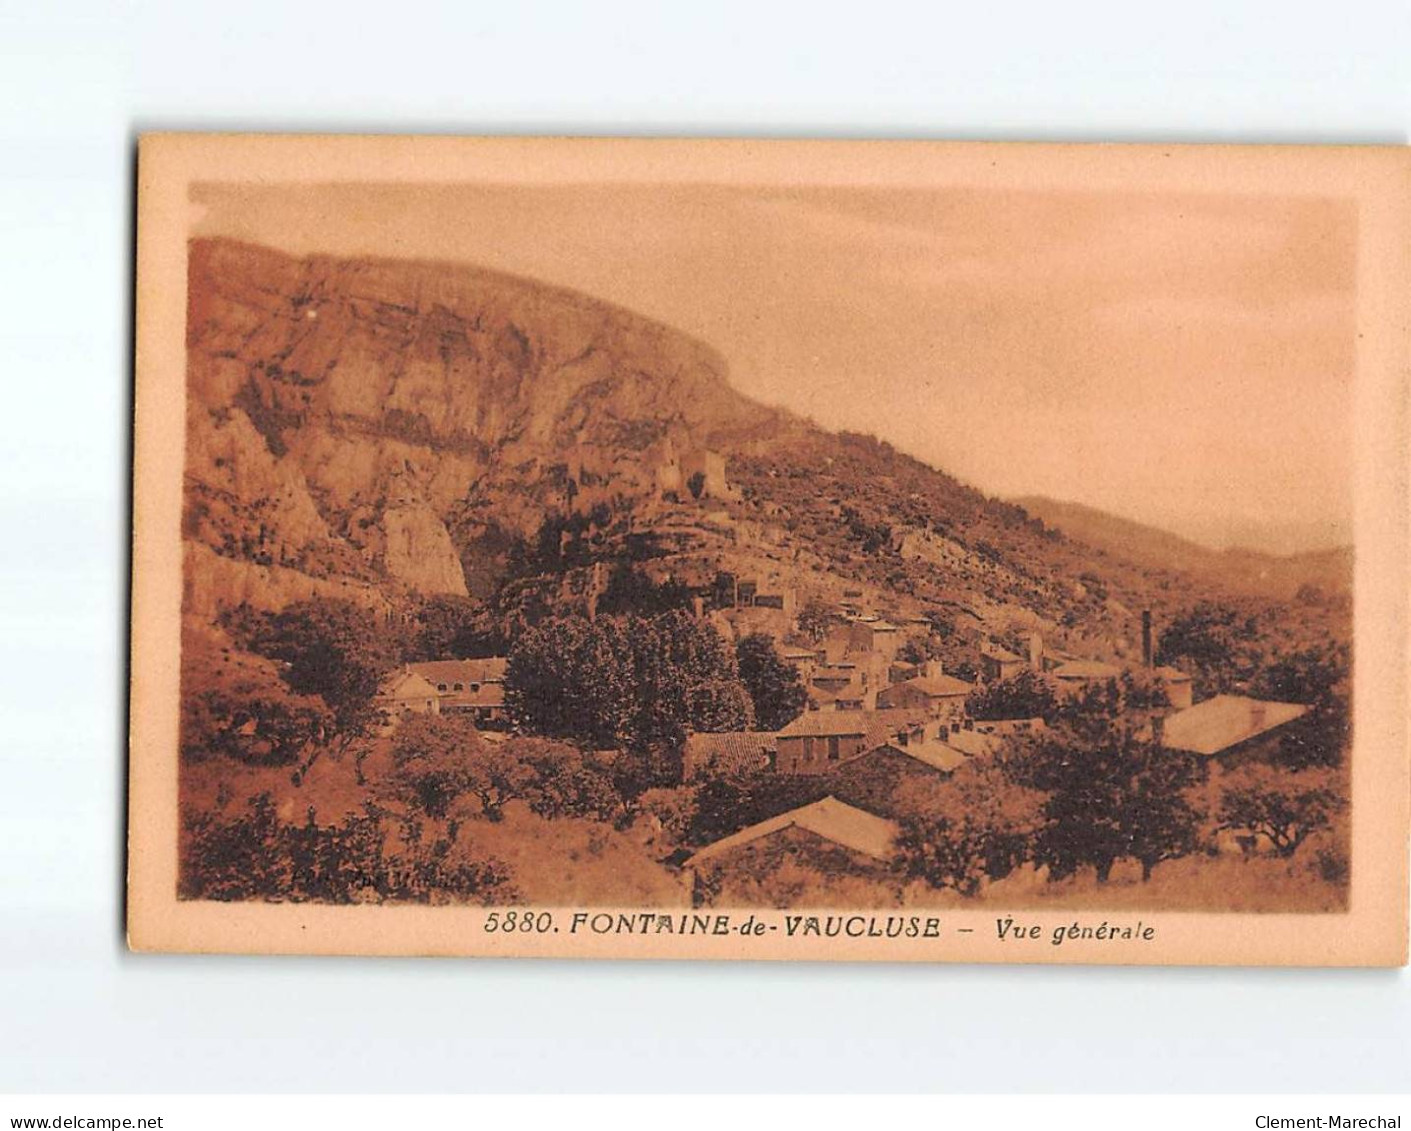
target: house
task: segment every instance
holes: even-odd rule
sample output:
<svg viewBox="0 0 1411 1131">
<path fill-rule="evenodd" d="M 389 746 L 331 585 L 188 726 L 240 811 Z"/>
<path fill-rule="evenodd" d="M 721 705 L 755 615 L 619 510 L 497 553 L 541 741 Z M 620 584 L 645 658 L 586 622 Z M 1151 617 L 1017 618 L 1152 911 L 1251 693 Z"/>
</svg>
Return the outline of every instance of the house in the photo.
<svg viewBox="0 0 1411 1131">
<path fill-rule="evenodd" d="M 860 672 L 856 664 L 845 661 L 817 665 L 812 672 L 810 683 L 815 688 L 836 693 L 851 685 L 862 683 L 864 673 Z"/>
<path fill-rule="evenodd" d="M 1306 705 L 1264 700 L 1234 695 L 1219 695 L 1175 713 L 1160 721 L 1159 734 L 1163 747 L 1224 759 L 1247 750 L 1247 744 L 1305 715 L 1309 709 Z"/>
<path fill-rule="evenodd" d="M 475 659 L 427 661 L 407 665 L 407 670 L 423 678 L 436 689 L 440 713 L 469 715 L 478 726 L 502 725 L 507 722 L 504 691 L 507 662 L 505 656 Z"/>
<path fill-rule="evenodd" d="M 914 711 L 868 710 L 808 710 L 777 733 L 775 768 L 782 773 L 824 774 L 846 761 L 894 739 L 898 732 L 924 721 L 924 716 Z"/>
<path fill-rule="evenodd" d="M 832 789 L 841 800 L 875 814 L 894 818 L 917 814 L 917 795 L 908 789 L 915 783 L 942 780 L 968 761 L 968 755 L 937 738 L 934 733 L 903 732 L 887 742 L 841 765 L 830 780 Z"/>
<path fill-rule="evenodd" d="M 1100 661 L 1079 659 L 1066 662 L 1053 669 L 1050 674 L 1060 694 L 1067 696 L 1077 695 L 1089 686 L 1119 678 L 1122 670 L 1115 665 Z"/>
<path fill-rule="evenodd" d="M 772 732 L 752 731 L 713 733 L 696 733 L 688 736 L 682 748 L 682 777 L 686 781 L 759 772 L 773 767 L 776 753 L 776 735 Z"/>
<path fill-rule="evenodd" d="M 414 714 L 440 714 L 440 699 L 435 685 L 424 677 L 404 666 L 384 676 L 374 699 L 374 705 L 380 713 L 386 727 L 394 727 L 405 718 Z"/>
<path fill-rule="evenodd" d="M 850 623 L 847 630 L 848 650 L 855 653 L 879 653 L 889 662 L 894 659 L 903 639 L 900 626 L 884 620 L 873 618 L 861 618 Z"/>
<path fill-rule="evenodd" d="M 986 642 L 980 648 L 980 669 L 983 678 L 988 682 L 1008 679 L 1016 675 L 1028 666 L 1028 662 L 1023 658 L 992 642 Z"/>
<path fill-rule="evenodd" d="M 889 686 L 877 693 L 877 706 L 881 708 L 920 709 L 933 716 L 945 714 L 957 714 L 963 711 L 966 699 L 976 689 L 968 682 L 945 674 L 934 661 L 928 661 L 924 674 Z"/>
<path fill-rule="evenodd" d="M 793 666 L 798 670 L 801 680 L 806 684 L 811 683 L 812 676 L 818 662 L 816 651 L 813 647 L 793 646 L 785 645 L 778 650 L 782 659 Z"/>
<path fill-rule="evenodd" d="M 695 867 L 760 842 L 788 836 L 796 842 L 822 841 L 868 860 L 885 862 L 891 859 L 899 829 L 894 822 L 869 813 L 828 796 L 816 802 L 786 812 L 740 830 L 701 849 L 684 862 L 685 867 Z"/>
</svg>

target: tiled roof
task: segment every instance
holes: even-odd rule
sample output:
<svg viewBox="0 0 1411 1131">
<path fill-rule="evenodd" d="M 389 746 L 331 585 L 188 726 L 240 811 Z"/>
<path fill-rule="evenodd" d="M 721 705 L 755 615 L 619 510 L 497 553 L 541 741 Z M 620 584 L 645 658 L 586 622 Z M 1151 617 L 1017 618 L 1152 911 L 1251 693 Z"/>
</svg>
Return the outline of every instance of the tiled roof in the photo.
<svg viewBox="0 0 1411 1131">
<path fill-rule="evenodd" d="M 433 698 L 437 696 L 436 686 L 418 674 L 402 667 L 384 676 L 377 693 L 378 698 L 396 699 Z"/>
<path fill-rule="evenodd" d="M 1165 747 L 1207 755 L 1215 755 L 1294 720 L 1308 712 L 1305 705 L 1262 700 L 1232 695 L 1220 695 L 1172 714 L 1164 720 L 1162 742 Z"/>
<path fill-rule="evenodd" d="M 775 733 L 760 731 L 731 732 L 690 734 L 686 740 L 683 753 L 684 768 L 687 776 L 708 768 L 719 773 L 736 773 L 764 769 L 769 763 L 769 754 L 775 747 Z"/>
<path fill-rule="evenodd" d="M 504 656 L 476 659 L 442 660 L 413 663 L 409 665 L 411 670 L 423 676 L 435 684 L 445 683 L 451 688 L 455 682 L 470 683 L 503 682 L 507 667 L 507 660 Z"/>
<path fill-rule="evenodd" d="M 705 860 L 764 837 L 792 828 L 800 828 L 866 856 L 881 860 L 890 859 L 899 829 L 895 823 L 848 805 L 830 796 L 817 802 L 787 812 L 743 829 L 700 850 L 685 862 L 691 864 Z"/>
<path fill-rule="evenodd" d="M 974 685 L 956 677 L 944 674 L 930 676 L 919 676 L 905 682 L 909 685 L 915 687 L 930 697 L 937 698 L 953 697 L 967 695 L 974 690 Z"/>
<path fill-rule="evenodd" d="M 903 709 L 885 709 L 881 710 L 831 710 L 807 711 L 778 732 L 778 738 L 861 735 L 879 745 L 899 729 L 924 721 L 924 714 Z"/>
<path fill-rule="evenodd" d="M 908 757 L 939 771 L 949 773 L 968 760 L 968 756 L 961 750 L 940 740 L 932 738 L 920 742 L 910 741 L 904 746 L 894 742 L 888 743 L 883 749 L 889 752 Z"/>
</svg>

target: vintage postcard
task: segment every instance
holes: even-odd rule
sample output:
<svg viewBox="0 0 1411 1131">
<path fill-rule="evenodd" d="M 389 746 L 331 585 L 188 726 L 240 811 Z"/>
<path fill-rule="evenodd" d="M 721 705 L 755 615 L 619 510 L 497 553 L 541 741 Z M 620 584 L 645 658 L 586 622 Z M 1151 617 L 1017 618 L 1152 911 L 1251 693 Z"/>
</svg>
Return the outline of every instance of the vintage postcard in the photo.
<svg viewBox="0 0 1411 1131">
<path fill-rule="evenodd" d="M 1411 370 L 1411 150 L 1364 148 L 155 135 L 140 142 L 130 784 L 129 943 L 139 950 L 387 954 L 980 962 L 1400 965 L 1407 960 L 1408 752 L 1408 374 Z"/>
</svg>

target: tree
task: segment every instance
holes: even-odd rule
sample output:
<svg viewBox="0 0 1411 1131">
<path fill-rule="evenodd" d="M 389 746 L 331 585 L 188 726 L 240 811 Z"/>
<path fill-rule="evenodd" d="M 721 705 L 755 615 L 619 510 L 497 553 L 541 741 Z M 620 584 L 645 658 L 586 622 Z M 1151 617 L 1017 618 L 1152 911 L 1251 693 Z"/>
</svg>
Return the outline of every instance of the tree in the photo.
<svg viewBox="0 0 1411 1131">
<path fill-rule="evenodd" d="M 645 616 L 654 615 L 676 609 L 685 609 L 691 607 L 693 594 L 687 586 L 671 577 L 658 584 L 624 560 L 615 564 L 596 606 L 597 615 L 635 614 Z"/>
<path fill-rule="evenodd" d="M 897 801 L 904 814 L 897 843 L 898 866 L 905 876 L 922 880 L 934 888 L 952 890 L 969 897 L 977 894 L 985 882 L 1004 878 L 1029 857 L 1036 836 L 1042 827 L 1043 794 L 1008 782 L 998 764 L 988 760 L 966 763 L 949 779 L 919 779 L 904 787 Z"/>
<path fill-rule="evenodd" d="M 1329 827 L 1335 814 L 1346 805 L 1328 772 L 1309 771 L 1291 776 L 1275 768 L 1252 764 L 1241 768 L 1226 783 L 1219 810 L 1219 829 L 1244 830 L 1267 837 L 1279 856 L 1291 857 L 1310 835 Z"/>
<path fill-rule="evenodd" d="M 411 661 L 492 656 L 502 651 L 503 641 L 486 607 L 475 599 L 449 594 L 441 594 L 424 598 L 417 606 L 414 616 L 414 626 L 407 658 Z"/>
<path fill-rule="evenodd" d="M 1310 709 L 1307 714 L 1281 729 L 1277 755 L 1280 763 L 1295 770 L 1318 766 L 1333 766 L 1339 764 L 1350 738 L 1350 721 L 1347 698 L 1348 690 L 1349 650 L 1345 644 L 1323 648 L 1311 648 L 1280 657 L 1262 671 L 1254 684 L 1255 694 L 1278 701 L 1306 704 Z"/>
<path fill-rule="evenodd" d="M 1196 693 L 1203 696 L 1235 690 L 1253 671 L 1253 642 L 1257 634 L 1257 621 L 1231 607 L 1211 602 L 1202 602 L 1174 618 L 1159 638 L 1154 661 L 1161 666 L 1184 660 L 1192 670 Z"/>
<path fill-rule="evenodd" d="M 317 598 L 296 603 L 270 617 L 257 630 L 252 645 L 258 652 L 285 663 L 284 680 L 296 694 L 320 696 L 331 713 L 332 725 L 329 737 L 335 739 L 339 753 L 367 734 L 377 718 L 373 702 L 382 678 L 396 659 L 372 612 L 347 600 Z M 298 785 L 323 748 L 318 746 L 293 775 Z M 357 767 L 360 784 L 363 780 L 360 756 Z"/>
<path fill-rule="evenodd" d="M 331 715 L 320 699 L 310 696 L 293 696 L 275 680 L 270 680 L 271 687 L 254 680 L 238 680 L 229 688 L 212 688 L 182 696 L 180 746 L 183 756 L 197 761 L 211 754 L 221 754 L 250 764 L 281 765 L 296 763 L 310 746 L 319 743 L 332 724 Z"/>
<path fill-rule="evenodd" d="M 1052 719 L 1059 708 L 1055 694 L 1048 683 L 1032 671 L 1024 670 L 1013 676 L 978 688 L 967 697 L 966 708 L 971 717 L 977 720 L 994 720 L 1032 718 Z"/>
<path fill-rule="evenodd" d="M 503 806 L 510 800 L 527 796 L 537 779 L 533 768 L 517 756 L 508 743 L 486 743 L 470 721 L 458 716 L 420 715 L 407 720 L 399 728 L 393 742 L 394 780 L 406 799 L 434 819 L 445 819 L 457 798 L 467 793 L 479 799 L 482 813 L 490 822 L 503 820 Z"/>
<path fill-rule="evenodd" d="M 756 725 L 764 731 L 778 731 L 799 716 L 807 705 L 807 693 L 797 669 L 780 656 L 771 637 L 763 633 L 752 633 L 741 638 L 735 647 L 740 678 L 753 704 Z"/>
<path fill-rule="evenodd" d="M 797 625 L 800 632 L 815 643 L 821 641 L 832 626 L 839 619 L 831 608 L 817 598 L 809 598 L 797 616 Z"/>
<path fill-rule="evenodd" d="M 828 785 L 821 775 L 782 775 L 765 772 L 731 778 L 712 778 L 700 786 L 695 797 L 695 810 L 691 817 L 686 839 L 691 844 L 698 846 L 710 844 L 742 829 L 796 808 L 821 800 L 828 792 Z"/>
<path fill-rule="evenodd" d="M 706 475 L 701 471 L 696 471 L 687 480 L 687 488 L 694 499 L 699 500 L 702 496 L 706 483 Z"/>
<path fill-rule="evenodd" d="M 621 813 L 624 807 L 610 770 L 596 755 L 583 753 L 569 746 L 533 738 L 517 738 L 504 744 L 509 753 L 523 761 L 534 772 L 534 782 L 526 790 L 525 797 L 532 811 L 539 816 L 550 819 L 567 817 L 611 821 Z"/>
<path fill-rule="evenodd" d="M 1066 876 L 1085 866 L 1093 866 L 1099 883 L 1106 882 L 1116 861 L 1127 857 L 1141 861 L 1145 880 L 1158 862 L 1192 852 L 1202 816 L 1190 799 L 1191 791 L 1202 781 L 1204 768 L 1195 757 L 1140 739 L 1118 721 L 1104 724 L 1089 716 L 1077 727 L 1065 722 L 1017 746 L 1004 767 L 1011 782 L 1048 794 L 1043 806 L 1044 826 L 1035 843 L 1034 862 L 1048 865 L 1054 879 Z"/>
<path fill-rule="evenodd" d="M 506 705 L 518 724 L 542 736 L 566 739 L 591 749 L 623 749 L 643 753 L 677 749 L 689 731 L 720 731 L 744 729 L 753 721 L 753 705 L 740 679 L 735 656 L 715 629 L 678 610 L 653 617 L 605 616 L 591 621 L 575 616 L 550 618 L 522 634 L 511 651 L 506 678 Z"/>
<path fill-rule="evenodd" d="M 185 821 L 181 846 L 179 890 L 184 898 L 230 901 L 261 900 L 345 904 L 381 900 L 431 902 L 472 901 L 484 904 L 515 902 L 519 895 L 510 884 L 510 870 L 498 860 L 476 857 L 444 836 L 427 842 L 418 832 L 403 830 L 401 850 L 391 849 L 387 815 L 371 804 L 335 825 L 320 825 L 311 806 L 304 824 L 281 823 L 269 792 L 251 798 L 246 811 L 226 821 L 207 813 L 191 816 Z"/>
</svg>

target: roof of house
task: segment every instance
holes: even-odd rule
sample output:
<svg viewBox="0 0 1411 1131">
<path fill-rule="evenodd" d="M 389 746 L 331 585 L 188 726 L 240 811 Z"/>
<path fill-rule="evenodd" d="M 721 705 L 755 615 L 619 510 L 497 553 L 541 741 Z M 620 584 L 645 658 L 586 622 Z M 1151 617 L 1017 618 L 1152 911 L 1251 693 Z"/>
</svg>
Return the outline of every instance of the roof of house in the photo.
<svg viewBox="0 0 1411 1131">
<path fill-rule="evenodd" d="M 1121 669 L 1114 664 L 1093 660 L 1073 660 L 1061 665 L 1052 671 L 1053 676 L 1060 679 L 1107 679 L 1119 677 Z"/>
<path fill-rule="evenodd" d="M 1169 666 L 1162 666 L 1154 669 L 1156 675 L 1166 682 L 1190 682 L 1192 678 L 1190 675 L 1176 668 Z"/>
<path fill-rule="evenodd" d="M 1002 743 L 1002 736 L 997 734 L 989 734 L 971 730 L 952 730 L 944 742 L 968 757 L 981 756 L 992 752 Z"/>
<path fill-rule="evenodd" d="M 930 697 L 939 698 L 968 695 L 975 690 L 974 685 L 956 677 L 942 673 L 935 675 L 921 675 L 905 682 L 921 691 Z"/>
<path fill-rule="evenodd" d="M 410 670 L 419 674 L 436 684 L 445 683 L 452 687 L 455 682 L 470 683 L 503 682 L 507 667 L 507 657 L 489 657 L 477 659 L 441 660 L 413 663 L 409 665 Z"/>
<path fill-rule="evenodd" d="M 981 646 L 981 654 L 1003 663 L 1024 662 L 1021 657 L 994 643 L 987 643 Z"/>
<path fill-rule="evenodd" d="M 911 758 L 927 766 L 948 774 L 968 760 L 968 755 L 960 749 L 942 740 L 932 738 L 921 741 L 909 741 L 905 746 L 891 741 L 879 749 Z M 849 765 L 862 759 L 854 759 Z"/>
<path fill-rule="evenodd" d="M 760 731 L 738 731 L 714 733 L 696 733 L 688 736 L 685 743 L 683 760 L 690 769 L 708 766 L 725 773 L 758 769 L 768 764 L 768 754 L 775 748 L 775 733 Z"/>
<path fill-rule="evenodd" d="M 1172 714 L 1164 720 L 1162 742 L 1165 747 L 1207 755 L 1214 755 L 1287 723 L 1307 713 L 1309 707 L 1298 704 L 1261 700 L 1236 695 L 1219 695 Z"/>
<path fill-rule="evenodd" d="M 399 668 L 385 676 L 379 686 L 377 696 L 386 699 L 418 699 L 433 698 L 438 695 L 435 685 L 419 674 L 406 668 Z"/>
<path fill-rule="evenodd" d="M 868 737 L 876 735 L 879 744 L 887 739 L 888 735 L 902 728 L 924 722 L 924 715 L 918 712 L 904 709 L 883 709 L 879 710 L 830 710 L 806 711 L 777 733 L 779 738 L 860 735 Z"/>
<path fill-rule="evenodd" d="M 502 707 L 505 702 L 505 688 L 501 682 L 480 683 L 477 688 L 467 684 L 463 690 L 438 693 L 444 706 L 452 708 L 457 707 Z"/>
<path fill-rule="evenodd" d="M 700 850 L 686 861 L 688 865 L 704 860 L 789 828 L 800 828 L 859 853 L 881 860 L 890 859 L 899 829 L 895 823 L 846 804 L 828 796 L 819 801 L 784 813 L 736 832 Z"/>
</svg>

